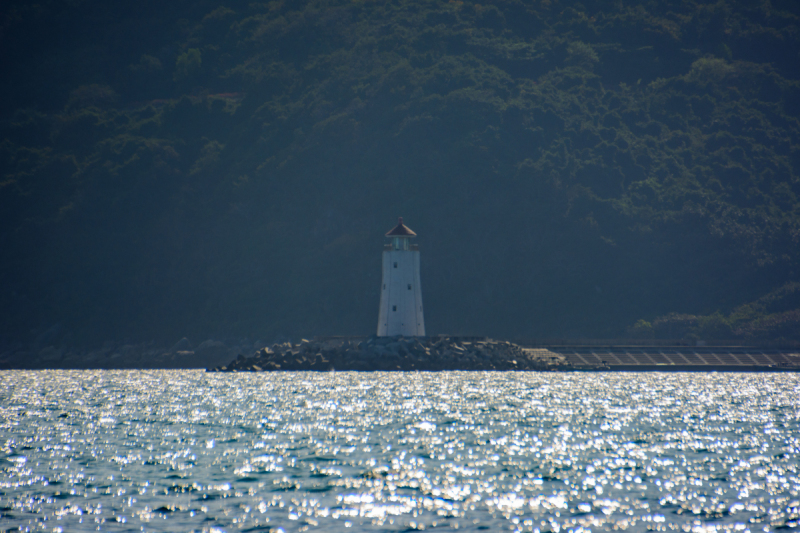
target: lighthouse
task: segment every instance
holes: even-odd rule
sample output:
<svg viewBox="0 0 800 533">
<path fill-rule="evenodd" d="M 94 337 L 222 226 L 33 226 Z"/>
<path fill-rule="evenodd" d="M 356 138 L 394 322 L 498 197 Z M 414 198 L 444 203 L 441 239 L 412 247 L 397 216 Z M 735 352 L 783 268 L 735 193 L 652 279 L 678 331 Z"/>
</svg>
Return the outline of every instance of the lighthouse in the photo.
<svg viewBox="0 0 800 533">
<path fill-rule="evenodd" d="M 377 331 L 378 336 L 425 336 L 420 279 L 419 255 L 418 246 L 410 244 L 409 240 L 417 235 L 404 224 L 401 216 L 397 225 L 385 235 L 391 239 L 391 244 L 385 244 L 382 260 L 382 283 L 379 314 L 379 321 Z"/>
</svg>

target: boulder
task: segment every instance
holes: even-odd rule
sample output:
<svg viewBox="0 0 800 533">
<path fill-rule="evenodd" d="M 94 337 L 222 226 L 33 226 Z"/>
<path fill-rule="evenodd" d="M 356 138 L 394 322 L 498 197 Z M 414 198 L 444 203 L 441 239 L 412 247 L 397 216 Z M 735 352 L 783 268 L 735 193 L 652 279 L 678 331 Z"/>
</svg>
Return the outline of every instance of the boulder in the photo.
<svg viewBox="0 0 800 533">
<path fill-rule="evenodd" d="M 187 351 L 191 350 L 191 344 L 188 339 L 184 337 L 174 344 L 170 351 L 171 353 L 175 353 L 181 351 Z"/>
<path fill-rule="evenodd" d="M 214 366 L 221 364 L 228 359 L 229 353 L 229 349 L 227 345 L 222 342 L 209 339 L 203 342 L 194 350 L 197 358 L 198 365 L 203 367 Z"/>
</svg>

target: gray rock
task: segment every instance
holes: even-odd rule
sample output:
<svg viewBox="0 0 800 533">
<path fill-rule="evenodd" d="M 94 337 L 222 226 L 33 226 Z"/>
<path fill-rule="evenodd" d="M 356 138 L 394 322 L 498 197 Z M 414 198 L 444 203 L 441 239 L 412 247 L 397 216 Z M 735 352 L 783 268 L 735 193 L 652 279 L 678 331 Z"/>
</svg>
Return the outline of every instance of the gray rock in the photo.
<svg viewBox="0 0 800 533">
<path fill-rule="evenodd" d="M 273 346 L 273 350 L 263 349 L 248 357 L 239 357 L 224 367 L 216 367 L 211 371 L 229 371 L 233 372 L 283 370 L 315 370 L 319 371 L 340 370 L 374 371 L 379 370 L 421 370 L 426 371 L 449 370 L 551 370 L 570 366 L 565 359 L 553 357 L 553 353 L 545 350 L 541 354 L 506 341 L 502 342 L 487 340 L 476 343 L 460 341 L 456 338 L 436 338 L 370 337 L 359 342 L 352 342 L 346 339 L 328 339 L 317 341 L 303 340 L 297 347 L 286 343 Z"/>
<path fill-rule="evenodd" d="M 206 340 L 199 345 L 194 351 L 197 358 L 198 366 L 205 367 L 221 364 L 228 360 L 229 353 L 229 349 L 223 342 L 212 340 Z"/>
<path fill-rule="evenodd" d="M 48 346 L 40 350 L 38 355 L 40 362 L 43 366 L 58 366 L 61 361 L 63 357 L 63 351 L 52 346 Z"/>
<path fill-rule="evenodd" d="M 190 341 L 185 337 L 174 344 L 170 350 L 170 352 L 175 353 L 182 351 L 190 351 L 192 347 Z"/>
</svg>

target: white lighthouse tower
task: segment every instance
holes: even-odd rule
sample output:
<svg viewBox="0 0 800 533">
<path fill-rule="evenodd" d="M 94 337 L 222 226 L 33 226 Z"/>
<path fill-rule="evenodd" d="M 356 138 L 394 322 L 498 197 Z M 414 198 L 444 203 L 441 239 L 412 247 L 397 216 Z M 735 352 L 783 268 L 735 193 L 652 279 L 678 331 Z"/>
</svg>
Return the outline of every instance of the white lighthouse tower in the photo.
<svg viewBox="0 0 800 533">
<path fill-rule="evenodd" d="M 385 245 L 382 264 L 382 285 L 377 336 L 425 336 L 420 279 L 419 254 L 418 245 L 410 245 L 409 240 L 417 235 L 404 224 L 401 216 L 397 225 L 385 235 L 393 240 L 390 244 Z"/>
</svg>

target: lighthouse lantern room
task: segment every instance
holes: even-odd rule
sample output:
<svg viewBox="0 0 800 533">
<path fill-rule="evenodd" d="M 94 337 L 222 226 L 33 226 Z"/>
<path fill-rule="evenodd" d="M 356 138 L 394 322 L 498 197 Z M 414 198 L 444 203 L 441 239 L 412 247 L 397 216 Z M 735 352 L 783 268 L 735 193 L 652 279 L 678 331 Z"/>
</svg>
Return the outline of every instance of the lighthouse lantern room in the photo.
<svg viewBox="0 0 800 533">
<path fill-rule="evenodd" d="M 382 283 L 377 336 L 425 336 L 420 280 L 419 253 L 417 245 L 411 245 L 409 240 L 417 235 L 404 224 L 401 216 L 397 225 L 385 235 L 392 241 L 384 247 L 382 262 Z"/>
</svg>

